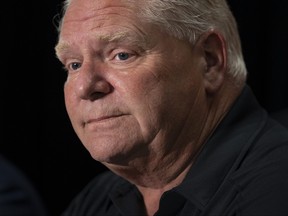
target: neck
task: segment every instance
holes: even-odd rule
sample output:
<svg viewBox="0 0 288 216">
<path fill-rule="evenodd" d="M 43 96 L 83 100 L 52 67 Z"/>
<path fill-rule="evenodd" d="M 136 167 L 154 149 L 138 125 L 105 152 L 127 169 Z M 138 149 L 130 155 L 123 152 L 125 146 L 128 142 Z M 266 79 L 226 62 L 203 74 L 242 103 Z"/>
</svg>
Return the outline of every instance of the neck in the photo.
<svg viewBox="0 0 288 216">
<path fill-rule="evenodd" d="M 137 166 L 134 164 L 133 168 L 125 166 L 121 167 L 109 164 L 108 167 L 117 174 L 121 176 L 129 181 L 136 186 L 142 195 L 147 215 L 149 216 L 155 214 L 159 207 L 160 199 L 164 192 L 168 191 L 177 186 L 183 181 L 189 170 L 192 165 L 191 160 L 188 160 L 188 153 L 187 156 L 183 155 L 178 156 L 173 165 L 168 166 L 163 162 L 158 161 L 157 167 L 155 163 L 151 163 L 152 159 L 148 160 L 147 164 L 141 162 L 142 166 Z M 179 160 L 180 159 L 186 158 L 185 163 L 183 160 Z M 145 164 L 145 166 L 142 165 Z"/>
<path fill-rule="evenodd" d="M 190 166 L 189 166 L 173 180 L 162 187 L 156 188 L 152 188 L 140 186 L 137 186 L 138 189 L 141 193 L 143 197 L 144 203 L 146 209 L 146 213 L 148 216 L 152 215 L 151 216 L 155 214 L 159 208 L 160 200 L 164 192 L 168 191 L 177 186 L 183 181 L 186 175 L 189 170 Z"/>
<path fill-rule="evenodd" d="M 181 176 L 185 175 L 188 168 L 192 163 L 190 150 L 190 154 L 174 154 L 165 158 L 161 157 L 157 157 L 157 155 L 152 153 L 148 160 L 146 157 L 145 161 L 143 158 L 136 160 L 136 159 L 128 165 L 122 165 L 110 164 L 104 163 L 109 169 L 118 175 L 126 179 L 133 184 L 142 188 L 159 189 L 167 188 L 168 185 L 174 185 L 178 182 L 177 179 L 182 179 Z"/>
</svg>

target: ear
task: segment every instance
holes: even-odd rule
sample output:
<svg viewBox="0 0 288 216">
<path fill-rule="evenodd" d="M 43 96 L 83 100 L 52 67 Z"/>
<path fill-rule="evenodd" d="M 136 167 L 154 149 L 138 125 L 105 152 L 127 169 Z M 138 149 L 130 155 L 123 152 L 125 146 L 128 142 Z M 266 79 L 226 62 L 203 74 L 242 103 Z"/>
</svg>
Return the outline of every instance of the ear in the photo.
<svg viewBox="0 0 288 216">
<path fill-rule="evenodd" d="M 204 84 L 207 94 L 214 94 L 220 88 L 223 83 L 224 77 L 225 72 L 227 68 L 226 63 L 227 56 L 226 47 L 225 41 L 223 36 L 220 34 L 214 31 L 210 31 L 201 36 L 201 37 L 200 41 L 202 46 L 204 57 L 205 67 L 203 76 L 204 78 Z"/>
</svg>

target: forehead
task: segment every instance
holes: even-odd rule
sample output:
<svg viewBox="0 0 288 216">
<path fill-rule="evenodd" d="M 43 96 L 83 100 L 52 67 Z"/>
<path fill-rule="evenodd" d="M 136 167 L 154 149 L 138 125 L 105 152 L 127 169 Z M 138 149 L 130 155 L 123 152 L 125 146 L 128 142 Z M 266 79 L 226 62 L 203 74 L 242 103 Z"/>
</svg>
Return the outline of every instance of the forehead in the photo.
<svg viewBox="0 0 288 216">
<path fill-rule="evenodd" d="M 129 41 L 136 43 L 140 46 L 145 45 L 139 43 L 147 43 L 147 36 L 153 31 L 155 34 L 155 31 L 150 24 L 142 22 L 137 15 L 137 11 L 135 7 L 135 2 L 130 0 L 73 0 L 68 8 L 64 17 L 60 33 L 59 42 L 56 48 L 63 48 L 71 46 L 75 41 L 78 45 L 82 41 L 87 42 L 89 38 L 107 43 L 117 41 Z"/>
<path fill-rule="evenodd" d="M 129 32 L 121 31 L 123 32 L 107 33 L 91 35 L 94 41 L 97 41 L 102 44 L 117 43 L 129 44 L 130 46 L 141 47 L 143 49 L 148 49 L 149 45 L 149 41 L 145 35 L 139 35 Z M 74 44 L 67 41 L 61 41 L 61 39 L 55 48 L 58 56 L 61 53 L 66 53 L 71 51 L 71 47 L 75 46 L 74 45 Z"/>
<path fill-rule="evenodd" d="M 60 32 L 60 36 L 67 33 L 70 34 L 79 32 L 98 31 L 108 27 L 109 28 L 113 27 L 116 32 L 119 28 L 121 29 L 125 29 L 126 33 L 130 27 L 132 31 L 134 27 L 139 30 L 143 24 L 138 16 L 137 8 L 134 1 L 128 0 L 73 0 L 68 7 L 66 12 L 63 18 L 61 27 Z"/>
<path fill-rule="evenodd" d="M 120 14 L 126 11 L 125 14 L 129 11 L 134 12 L 133 14 L 136 15 L 137 13 L 137 8 L 139 8 L 141 0 L 136 1 L 132 0 L 71 0 L 71 2 L 67 8 L 64 18 L 68 17 L 70 18 L 74 17 L 76 19 L 84 19 L 89 17 L 98 15 L 99 16 L 107 14 L 115 14 L 119 13 Z"/>
</svg>

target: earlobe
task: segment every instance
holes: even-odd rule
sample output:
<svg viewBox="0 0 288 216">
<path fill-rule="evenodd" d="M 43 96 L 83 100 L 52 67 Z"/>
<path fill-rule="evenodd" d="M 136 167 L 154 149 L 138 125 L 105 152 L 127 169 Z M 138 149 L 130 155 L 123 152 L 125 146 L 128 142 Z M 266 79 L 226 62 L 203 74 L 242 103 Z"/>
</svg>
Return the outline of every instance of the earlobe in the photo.
<svg viewBox="0 0 288 216">
<path fill-rule="evenodd" d="M 211 31 L 206 34 L 202 35 L 202 42 L 201 40 L 203 50 L 205 65 L 204 73 L 203 75 L 204 77 L 205 87 L 207 94 L 214 94 L 221 86 L 222 85 L 226 69 L 227 69 L 226 62 L 227 55 L 226 52 L 226 46 L 225 41 L 222 35 L 214 31 Z"/>
</svg>

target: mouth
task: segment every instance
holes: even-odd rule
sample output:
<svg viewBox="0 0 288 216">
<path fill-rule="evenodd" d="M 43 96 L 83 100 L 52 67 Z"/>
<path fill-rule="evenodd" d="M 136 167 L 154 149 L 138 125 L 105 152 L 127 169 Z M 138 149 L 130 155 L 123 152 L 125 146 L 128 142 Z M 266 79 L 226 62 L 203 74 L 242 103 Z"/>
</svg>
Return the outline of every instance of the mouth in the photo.
<svg viewBox="0 0 288 216">
<path fill-rule="evenodd" d="M 93 118 L 86 121 L 85 124 L 86 125 L 92 124 L 95 123 L 102 123 L 112 120 L 116 120 L 114 119 L 119 118 L 125 115 L 123 114 L 119 114 L 121 115 L 112 115 L 102 116 L 97 118 Z"/>
</svg>

